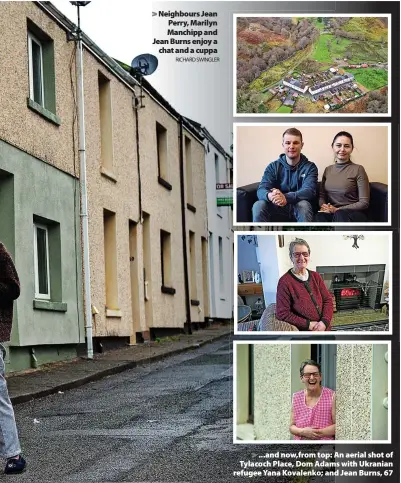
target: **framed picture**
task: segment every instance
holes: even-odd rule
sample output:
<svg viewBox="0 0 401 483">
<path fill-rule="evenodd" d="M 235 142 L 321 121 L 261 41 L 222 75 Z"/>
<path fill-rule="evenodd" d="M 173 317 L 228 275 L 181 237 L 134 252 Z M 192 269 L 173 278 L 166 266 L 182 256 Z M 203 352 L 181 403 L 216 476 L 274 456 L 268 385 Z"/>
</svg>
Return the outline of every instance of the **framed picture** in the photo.
<svg viewBox="0 0 401 483">
<path fill-rule="evenodd" d="M 243 283 L 253 283 L 255 278 L 255 272 L 251 270 L 243 270 Z"/>
</svg>

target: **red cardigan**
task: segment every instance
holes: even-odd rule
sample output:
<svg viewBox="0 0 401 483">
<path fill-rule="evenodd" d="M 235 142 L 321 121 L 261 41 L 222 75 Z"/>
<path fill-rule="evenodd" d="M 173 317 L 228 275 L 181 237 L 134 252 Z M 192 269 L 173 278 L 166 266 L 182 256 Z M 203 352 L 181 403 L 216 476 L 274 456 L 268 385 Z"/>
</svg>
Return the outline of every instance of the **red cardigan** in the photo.
<svg viewBox="0 0 401 483">
<path fill-rule="evenodd" d="M 330 330 L 333 313 L 333 306 L 332 297 L 325 285 L 321 277 L 317 272 L 308 270 L 309 276 L 308 281 L 310 289 L 319 308 L 320 315 L 306 287 L 306 283 L 298 279 L 290 270 L 280 278 L 277 289 L 276 308 L 276 315 L 279 320 L 285 321 L 295 326 L 300 330 L 308 330 L 310 321 L 323 321 L 326 326 L 326 330 Z"/>
<path fill-rule="evenodd" d="M 13 307 L 13 302 L 20 294 L 20 285 L 17 273 L 12 259 L 10 255 L 7 251 L 4 245 L 0 241 L 0 342 L 6 342 L 10 340 L 10 335 L 12 327 Z"/>
</svg>

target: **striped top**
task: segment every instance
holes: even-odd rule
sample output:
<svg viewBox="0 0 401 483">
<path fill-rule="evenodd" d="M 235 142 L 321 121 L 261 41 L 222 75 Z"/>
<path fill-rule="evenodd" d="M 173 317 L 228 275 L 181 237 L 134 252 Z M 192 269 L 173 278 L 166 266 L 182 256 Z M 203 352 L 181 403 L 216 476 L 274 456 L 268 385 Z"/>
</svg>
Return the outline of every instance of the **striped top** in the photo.
<svg viewBox="0 0 401 483">
<path fill-rule="evenodd" d="M 334 424 L 332 417 L 332 403 L 335 392 L 329 388 L 323 387 L 320 397 L 317 402 L 313 407 L 307 407 L 305 399 L 305 393 L 304 389 L 293 394 L 292 403 L 294 422 L 295 426 L 299 428 L 312 427 L 310 428 L 321 429 Z M 336 438 L 333 436 L 326 436 L 321 438 L 323 440 L 332 440 Z M 294 439 L 300 440 L 305 438 L 294 435 Z"/>
</svg>

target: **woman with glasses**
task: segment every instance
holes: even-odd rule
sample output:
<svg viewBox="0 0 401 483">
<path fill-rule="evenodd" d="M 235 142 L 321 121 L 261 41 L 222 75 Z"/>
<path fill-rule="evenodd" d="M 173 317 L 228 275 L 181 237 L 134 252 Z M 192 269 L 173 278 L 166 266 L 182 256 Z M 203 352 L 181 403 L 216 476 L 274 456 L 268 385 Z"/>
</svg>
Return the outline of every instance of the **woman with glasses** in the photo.
<svg viewBox="0 0 401 483">
<path fill-rule="evenodd" d="M 297 238 L 289 246 L 289 256 L 294 266 L 280 278 L 277 289 L 276 306 L 276 317 L 280 320 L 296 326 L 299 331 L 327 331 L 331 329 L 331 322 L 333 314 L 333 300 L 320 275 L 317 272 L 306 269 L 310 258 L 310 248 L 308 244 L 305 240 Z"/>
<path fill-rule="evenodd" d="M 367 221 L 366 211 L 369 207 L 370 195 L 370 190 L 369 179 L 363 166 L 356 164 L 351 161 L 351 154 L 354 148 L 353 138 L 351 134 L 342 130 L 334 138 L 331 146 L 334 154 L 334 164 L 326 168 L 323 174 L 320 186 L 319 203 L 319 210 L 314 219 L 319 222 L 363 222 Z"/>
<path fill-rule="evenodd" d="M 300 367 L 300 378 L 305 388 L 293 394 L 290 424 L 290 431 L 296 440 L 335 440 L 335 391 L 321 385 L 322 377 L 320 365 L 312 360 L 305 360 Z"/>
</svg>

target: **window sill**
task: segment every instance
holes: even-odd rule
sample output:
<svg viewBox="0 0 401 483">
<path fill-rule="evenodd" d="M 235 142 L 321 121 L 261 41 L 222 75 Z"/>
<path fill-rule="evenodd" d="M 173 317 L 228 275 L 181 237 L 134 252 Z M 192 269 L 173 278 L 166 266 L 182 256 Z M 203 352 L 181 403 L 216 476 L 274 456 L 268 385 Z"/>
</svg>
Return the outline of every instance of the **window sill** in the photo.
<svg viewBox="0 0 401 483">
<path fill-rule="evenodd" d="M 176 293 L 176 289 L 172 287 L 168 287 L 163 285 L 161 287 L 161 292 L 165 294 L 174 295 Z"/>
<path fill-rule="evenodd" d="M 188 203 L 187 204 L 187 209 L 194 213 L 196 213 L 196 209 L 192 204 Z"/>
<path fill-rule="evenodd" d="M 108 309 L 106 306 L 106 317 L 119 318 L 123 317 L 122 316 L 122 313 L 120 309 Z"/>
<path fill-rule="evenodd" d="M 114 182 L 115 183 L 117 183 L 117 179 L 115 175 L 110 171 L 109 171 L 105 168 L 102 166 L 101 168 L 100 166 L 100 171 L 101 175 Z"/>
<path fill-rule="evenodd" d="M 191 306 L 198 306 L 200 305 L 200 301 L 198 300 L 191 299 Z"/>
<path fill-rule="evenodd" d="M 167 181 L 163 178 L 159 176 L 158 177 L 158 183 L 168 190 L 171 191 L 172 189 L 172 185 Z"/>
<path fill-rule="evenodd" d="M 57 312 L 67 312 L 67 303 L 59 302 L 55 302 L 44 300 L 34 299 L 33 302 L 33 308 L 39 310 L 45 310 Z"/>
<path fill-rule="evenodd" d="M 40 105 L 33 100 L 28 97 L 27 99 L 27 103 L 28 107 L 49 121 L 58 126 L 62 125 L 61 124 L 61 119 L 55 114 Z"/>
</svg>

